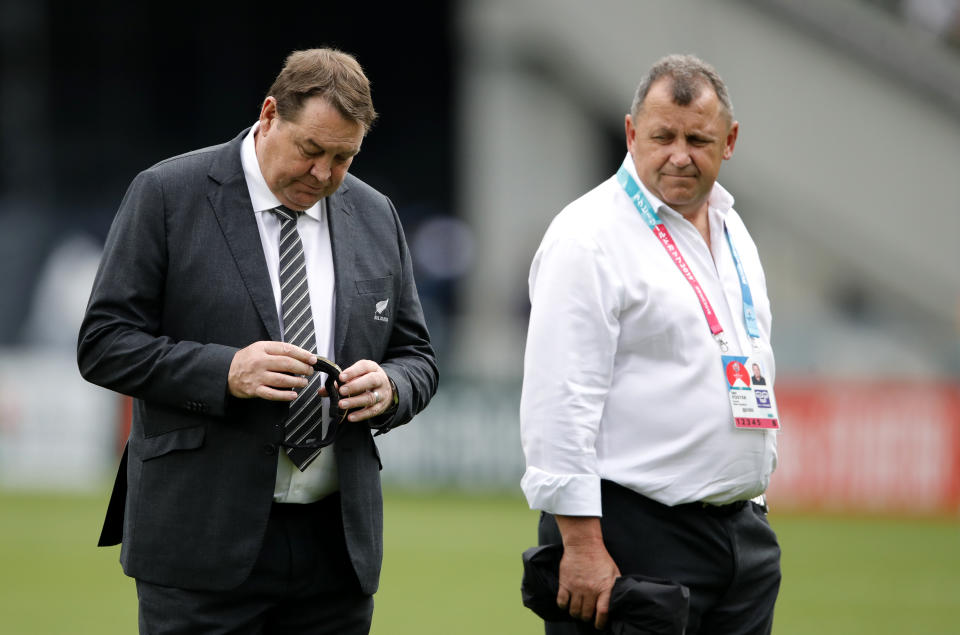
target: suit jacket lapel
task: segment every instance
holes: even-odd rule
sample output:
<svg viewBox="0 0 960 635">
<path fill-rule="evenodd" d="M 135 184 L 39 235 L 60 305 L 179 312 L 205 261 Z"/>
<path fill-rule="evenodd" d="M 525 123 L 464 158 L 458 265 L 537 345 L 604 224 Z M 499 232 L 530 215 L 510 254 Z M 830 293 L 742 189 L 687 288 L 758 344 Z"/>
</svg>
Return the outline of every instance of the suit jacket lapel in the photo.
<svg viewBox="0 0 960 635">
<path fill-rule="evenodd" d="M 210 177 L 217 185 L 210 189 L 208 197 L 235 262 L 240 272 L 242 280 L 271 339 L 277 341 L 282 341 L 274 296 L 266 265 L 265 257 L 240 158 L 240 149 L 246 130 L 219 151 L 219 156 L 211 166 Z"/>
<path fill-rule="evenodd" d="M 345 182 L 328 200 L 328 209 L 331 245 L 334 265 L 335 287 L 334 349 L 335 361 L 342 366 L 357 360 L 344 359 L 346 337 L 349 326 L 350 305 L 357 293 L 354 286 L 356 254 L 359 243 L 359 235 L 353 215 L 354 211 L 348 199 L 345 195 L 349 188 Z"/>
</svg>

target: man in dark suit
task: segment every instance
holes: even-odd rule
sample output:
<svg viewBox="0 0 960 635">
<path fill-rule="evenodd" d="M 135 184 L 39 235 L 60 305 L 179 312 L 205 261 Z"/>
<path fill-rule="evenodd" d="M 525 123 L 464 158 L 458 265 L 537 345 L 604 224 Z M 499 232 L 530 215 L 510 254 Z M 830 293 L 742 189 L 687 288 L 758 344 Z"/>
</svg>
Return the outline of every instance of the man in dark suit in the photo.
<svg viewBox="0 0 960 635">
<path fill-rule="evenodd" d="M 397 214 L 389 199 L 346 172 L 375 116 L 366 77 L 354 58 L 329 48 L 292 53 L 266 97 L 257 124 L 227 143 L 168 159 L 139 174 L 128 190 L 111 229 L 79 337 L 78 362 L 85 379 L 134 398 L 132 427 L 99 544 L 120 544 L 123 571 L 137 580 L 142 633 L 368 633 L 382 558 L 382 507 L 379 454 L 372 437 L 405 423 L 425 407 L 437 388 L 438 373 L 412 274 L 411 260 Z M 312 367 L 323 356 L 342 366 L 333 405 Z M 330 409 L 348 411 L 331 446 L 319 447 L 331 424 Z"/>
</svg>

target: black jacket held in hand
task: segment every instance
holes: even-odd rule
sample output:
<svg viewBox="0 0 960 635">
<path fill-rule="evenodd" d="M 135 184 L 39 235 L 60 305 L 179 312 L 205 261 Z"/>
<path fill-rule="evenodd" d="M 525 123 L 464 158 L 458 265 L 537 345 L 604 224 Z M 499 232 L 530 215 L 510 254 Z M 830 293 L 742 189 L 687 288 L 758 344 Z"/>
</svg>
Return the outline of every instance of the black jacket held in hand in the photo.
<svg viewBox="0 0 960 635">
<path fill-rule="evenodd" d="M 605 631 L 617 635 L 683 635 L 686 628 L 689 609 L 689 588 L 669 581 L 632 574 L 622 576 L 615 581 L 611 595 L 608 622 Z M 521 589 L 523 604 L 546 621 L 572 621 L 570 614 L 556 605 L 559 588 L 559 566 L 563 553 L 563 546 L 558 544 L 530 548 L 523 553 L 523 575 Z"/>
</svg>

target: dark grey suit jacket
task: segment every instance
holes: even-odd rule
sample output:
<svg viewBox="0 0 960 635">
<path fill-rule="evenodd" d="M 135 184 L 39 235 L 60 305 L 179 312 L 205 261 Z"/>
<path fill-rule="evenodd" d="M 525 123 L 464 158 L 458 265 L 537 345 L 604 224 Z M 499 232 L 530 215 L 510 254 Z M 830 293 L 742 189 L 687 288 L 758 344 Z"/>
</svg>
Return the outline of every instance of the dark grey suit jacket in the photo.
<svg viewBox="0 0 960 635">
<path fill-rule="evenodd" d="M 282 340 L 273 293 L 239 154 L 244 133 L 228 143 L 168 159 L 139 174 L 130 186 L 112 225 L 79 337 L 78 362 L 82 375 L 89 381 L 134 398 L 132 429 L 107 513 L 100 545 L 122 543 L 121 563 L 127 575 L 160 585 L 209 590 L 233 588 L 247 577 L 258 555 L 270 510 L 287 402 L 232 398 L 227 387 L 228 368 L 236 351 L 258 340 Z M 377 361 L 397 386 L 400 407 L 392 417 L 369 422 L 387 429 L 404 424 L 425 407 L 437 388 L 438 373 L 414 282 L 411 261 L 399 219 L 390 200 L 350 174 L 327 204 L 335 273 L 335 360 L 343 369 L 362 358 Z M 382 558 L 382 506 L 379 454 L 367 424 L 346 424 L 335 445 L 347 548 L 364 592 L 376 591 Z M 376 302 L 389 299 L 386 311 L 377 315 Z"/>
</svg>

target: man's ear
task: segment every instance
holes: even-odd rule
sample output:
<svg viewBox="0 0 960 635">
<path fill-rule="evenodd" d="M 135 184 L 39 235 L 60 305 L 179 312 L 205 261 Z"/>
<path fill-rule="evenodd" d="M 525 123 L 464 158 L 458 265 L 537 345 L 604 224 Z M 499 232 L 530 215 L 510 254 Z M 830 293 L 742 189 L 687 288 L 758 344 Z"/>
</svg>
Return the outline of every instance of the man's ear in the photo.
<svg viewBox="0 0 960 635">
<path fill-rule="evenodd" d="M 728 132 L 722 158 L 726 160 L 730 159 L 733 155 L 734 149 L 738 135 L 739 129 L 739 124 L 737 121 L 733 121 Z"/>
<path fill-rule="evenodd" d="M 625 138 L 628 152 L 632 153 L 632 148 L 636 135 L 636 129 L 633 123 L 631 115 L 628 113 L 625 117 Z"/>
<path fill-rule="evenodd" d="M 260 124 L 259 131 L 266 133 L 272 125 L 278 119 L 277 103 L 275 97 L 269 96 L 264 99 L 259 118 Z"/>
</svg>

